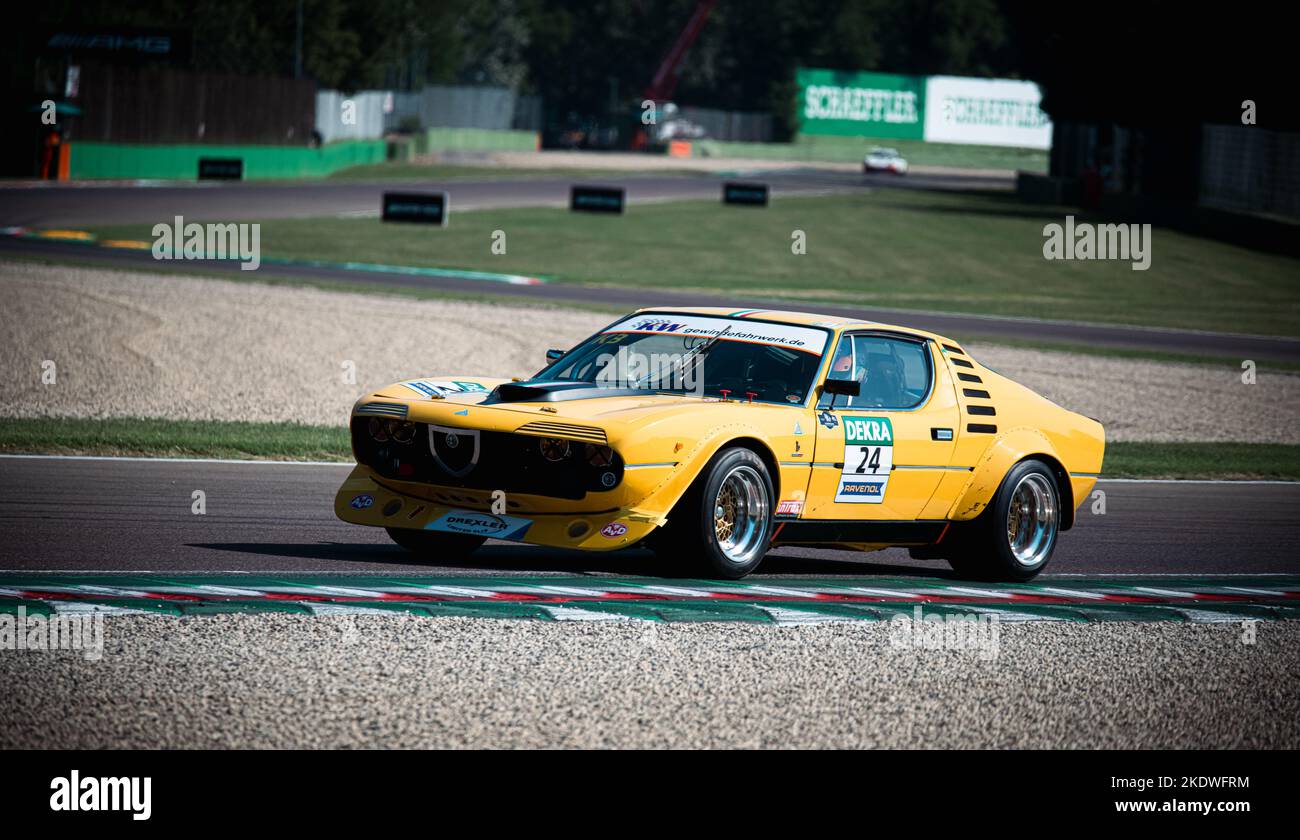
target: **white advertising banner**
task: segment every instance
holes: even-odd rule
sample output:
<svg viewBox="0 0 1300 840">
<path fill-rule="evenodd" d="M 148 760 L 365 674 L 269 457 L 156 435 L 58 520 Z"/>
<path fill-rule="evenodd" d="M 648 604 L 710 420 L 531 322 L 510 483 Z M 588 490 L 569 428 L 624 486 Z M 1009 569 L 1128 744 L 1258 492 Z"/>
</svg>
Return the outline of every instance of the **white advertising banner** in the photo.
<svg viewBox="0 0 1300 840">
<path fill-rule="evenodd" d="M 1041 93 L 1036 83 L 1026 81 L 939 76 L 932 76 L 927 79 L 925 102 L 924 141 L 1047 149 L 1051 146 L 1052 127 L 1049 117 L 1040 109 Z"/>
</svg>

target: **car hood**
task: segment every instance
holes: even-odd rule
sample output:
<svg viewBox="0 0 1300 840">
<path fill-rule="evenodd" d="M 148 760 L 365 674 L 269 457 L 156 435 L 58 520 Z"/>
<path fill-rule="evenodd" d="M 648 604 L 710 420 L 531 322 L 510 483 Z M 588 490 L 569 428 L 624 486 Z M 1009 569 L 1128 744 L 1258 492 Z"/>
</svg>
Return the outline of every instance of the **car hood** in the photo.
<svg viewBox="0 0 1300 840">
<path fill-rule="evenodd" d="M 491 427 L 504 430 L 513 426 L 516 417 L 519 425 L 536 421 L 573 422 L 599 426 L 607 430 L 612 438 L 633 428 L 643 428 L 664 417 L 675 416 L 683 412 L 724 412 L 745 404 L 736 400 L 724 402 L 718 398 L 658 393 L 640 389 L 597 388 L 584 383 L 533 380 L 511 381 L 478 377 L 447 377 L 436 380 L 479 386 L 480 390 L 445 392 L 436 397 L 419 393 L 420 383 L 431 380 L 412 380 L 387 387 L 360 401 L 359 406 L 369 399 L 400 400 L 410 406 L 410 419 L 469 428 Z M 755 411 L 785 411 L 785 406 L 753 404 Z"/>
</svg>

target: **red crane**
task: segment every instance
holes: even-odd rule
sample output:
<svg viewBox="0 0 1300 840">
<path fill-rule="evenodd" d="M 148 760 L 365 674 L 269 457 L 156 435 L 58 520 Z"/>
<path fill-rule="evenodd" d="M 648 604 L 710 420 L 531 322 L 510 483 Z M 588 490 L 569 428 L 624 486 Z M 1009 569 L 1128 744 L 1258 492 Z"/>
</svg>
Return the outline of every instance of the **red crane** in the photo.
<svg viewBox="0 0 1300 840">
<path fill-rule="evenodd" d="M 659 103 L 671 99 L 678 81 L 677 71 L 686 53 L 696 39 L 716 4 L 716 0 L 700 0 L 685 27 L 660 64 L 644 93 L 644 98 Z"/>
</svg>

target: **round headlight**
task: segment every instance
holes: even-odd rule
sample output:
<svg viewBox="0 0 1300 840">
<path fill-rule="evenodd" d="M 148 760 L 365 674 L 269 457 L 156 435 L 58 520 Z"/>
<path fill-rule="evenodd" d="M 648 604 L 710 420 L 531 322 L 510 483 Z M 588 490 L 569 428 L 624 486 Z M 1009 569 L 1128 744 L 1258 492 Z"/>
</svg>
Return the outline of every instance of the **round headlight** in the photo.
<svg viewBox="0 0 1300 840">
<path fill-rule="evenodd" d="M 589 443 L 585 445 L 585 457 L 588 464 L 594 467 L 604 467 L 608 466 L 613 462 L 614 456 L 613 449 L 607 446 L 597 445 Z"/>
<path fill-rule="evenodd" d="M 539 442 L 539 451 L 546 460 L 554 462 L 562 460 L 570 454 L 570 444 L 568 440 L 556 438 L 542 438 Z"/>
<path fill-rule="evenodd" d="M 368 431 L 373 440 L 381 443 L 389 441 L 389 434 L 385 423 L 381 418 L 373 417 L 368 420 Z"/>
<path fill-rule="evenodd" d="M 408 421 L 389 420 L 387 430 L 392 439 L 398 443 L 407 444 L 411 442 L 414 438 L 416 429 L 416 424 Z"/>
</svg>

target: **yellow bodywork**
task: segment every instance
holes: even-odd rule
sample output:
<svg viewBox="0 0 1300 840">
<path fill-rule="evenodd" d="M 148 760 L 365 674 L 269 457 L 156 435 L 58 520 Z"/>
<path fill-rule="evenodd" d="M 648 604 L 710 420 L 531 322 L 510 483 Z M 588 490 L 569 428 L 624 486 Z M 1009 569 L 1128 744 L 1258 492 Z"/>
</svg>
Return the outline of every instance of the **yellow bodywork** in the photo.
<svg viewBox="0 0 1300 840">
<path fill-rule="evenodd" d="M 353 414 L 371 404 L 405 406 L 405 420 L 442 427 L 586 441 L 601 433 L 625 464 L 622 482 L 611 491 L 589 492 L 580 500 L 513 493 L 495 501 L 491 491 L 385 478 L 366 465 L 358 465 L 336 494 L 335 511 L 341 520 L 361 525 L 423 529 L 450 516 L 467 520 L 476 533 L 533 544 L 582 550 L 612 550 L 636 543 L 662 525 L 714 455 L 724 447 L 739 445 L 754 449 L 768 465 L 779 504 L 774 544 L 782 544 L 780 525 L 788 521 L 949 522 L 973 519 L 990 503 L 1008 469 L 1030 456 L 1045 460 L 1059 473 L 1064 529 L 1071 524 L 1074 509 L 1087 498 L 1103 465 L 1104 433 L 1100 423 L 1067 410 L 980 365 L 947 338 L 913 329 L 802 313 L 745 310 L 747 320 L 818 327 L 831 331 L 812 396 L 805 405 L 782 405 L 675 395 L 606 396 L 557 402 L 482 404 L 491 391 L 506 380 L 469 376 L 430 377 L 459 387 L 432 399 L 399 382 L 361 398 Z M 834 501 L 846 450 L 842 425 L 830 426 L 817 404 L 836 344 L 843 332 L 894 333 L 924 339 L 932 360 L 933 386 L 922 406 L 908 410 L 834 409 L 837 420 L 866 413 L 888 417 L 893 428 L 893 466 L 882 504 L 838 504 Z M 737 318 L 731 310 L 657 308 L 640 312 Z M 837 539 L 826 543 L 875 550 L 898 541 L 848 542 Z M 969 433 L 968 424 L 996 425 L 996 433 Z M 994 415 L 970 415 L 971 406 L 993 407 Z M 952 429 L 951 440 L 935 440 L 934 429 Z M 978 384 L 961 380 L 961 375 L 979 378 Z"/>
</svg>

